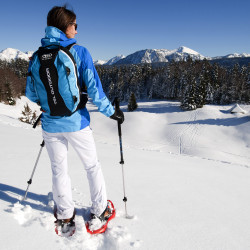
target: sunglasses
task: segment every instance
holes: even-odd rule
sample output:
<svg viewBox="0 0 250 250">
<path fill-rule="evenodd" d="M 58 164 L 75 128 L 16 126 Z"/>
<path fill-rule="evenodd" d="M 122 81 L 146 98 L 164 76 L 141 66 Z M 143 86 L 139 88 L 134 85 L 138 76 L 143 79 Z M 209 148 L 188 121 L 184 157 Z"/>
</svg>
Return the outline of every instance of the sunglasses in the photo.
<svg viewBox="0 0 250 250">
<path fill-rule="evenodd" d="M 78 24 L 72 22 L 68 23 L 75 26 L 75 30 L 77 30 Z"/>
</svg>

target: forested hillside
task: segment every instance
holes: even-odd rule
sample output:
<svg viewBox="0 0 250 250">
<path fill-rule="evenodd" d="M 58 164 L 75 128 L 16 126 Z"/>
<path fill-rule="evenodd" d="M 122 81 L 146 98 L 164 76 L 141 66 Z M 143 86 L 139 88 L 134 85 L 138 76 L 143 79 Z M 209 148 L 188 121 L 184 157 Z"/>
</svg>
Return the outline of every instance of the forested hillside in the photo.
<svg viewBox="0 0 250 250">
<path fill-rule="evenodd" d="M 137 100 L 166 99 L 177 100 L 181 101 L 183 109 L 193 109 L 201 107 L 205 104 L 228 104 L 236 102 L 241 103 L 250 103 L 250 84 L 249 67 L 244 66 L 240 67 L 238 63 L 231 67 L 224 67 L 215 63 L 211 63 L 207 60 L 198 60 L 194 61 L 190 58 L 186 61 L 177 62 L 173 61 L 167 64 L 155 66 L 151 64 L 130 65 L 116 66 L 98 66 L 97 69 L 103 85 L 104 89 L 111 99 L 115 96 L 119 96 L 120 100 L 124 101 L 128 101 L 131 93 L 135 93 Z"/>
<path fill-rule="evenodd" d="M 25 87 L 26 75 L 28 67 L 28 62 L 24 60 L 20 59 L 16 59 L 18 60 L 12 60 L 11 62 L 3 61 L 0 60 L 0 102 L 2 102 L 7 103 L 11 105 L 15 105 L 15 98 L 25 94 Z"/>
<path fill-rule="evenodd" d="M 249 70 L 250 66 L 245 65 L 241 66 L 237 63 L 232 67 L 227 67 L 205 60 L 193 60 L 189 58 L 185 61 L 181 61 L 177 62 L 173 61 L 167 64 L 159 64 L 117 65 L 107 66 L 109 65 L 96 66 L 99 75 L 103 85 L 104 90 L 111 100 L 117 95 L 121 101 L 128 101 L 133 92 L 137 100 L 165 99 L 181 101 L 182 108 L 187 110 L 199 108 L 206 104 L 228 104 L 236 102 L 250 104 L 250 79 Z M 24 60 L 18 59 L 19 60 L 8 62 L 4 61 L 0 61 L 0 101 L 11 104 L 15 104 L 15 98 L 25 94 L 25 80 L 28 66 L 28 62 Z"/>
</svg>

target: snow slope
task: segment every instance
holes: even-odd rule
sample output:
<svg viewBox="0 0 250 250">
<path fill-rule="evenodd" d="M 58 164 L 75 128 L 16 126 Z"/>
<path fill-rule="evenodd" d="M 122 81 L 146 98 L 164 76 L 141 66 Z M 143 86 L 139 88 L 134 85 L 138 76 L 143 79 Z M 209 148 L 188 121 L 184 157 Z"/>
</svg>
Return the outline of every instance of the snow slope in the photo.
<svg viewBox="0 0 250 250">
<path fill-rule="evenodd" d="M 120 60 L 126 57 L 123 55 L 118 55 L 114 57 L 107 61 L 106 65 L 110 65 L 114 64 Z"/>
<path fill-rule="evenodd" d="M 59 237 L 53 232 L 53 224 L 51 186 L 51 176 L 48 156 L 44 148 L 26 201 L 22 203 L 20 201 L 26 189 L 42 140 L 40 126 L 36 130 L 17 120 L 21 110 L 27 99 L 22 97 L 14 108 L 0 103 L 1 157 L 0 209 L 0 219 L 6 223 L 0 228 L 1 238 L 1 249 L 128 249 L 218 250 L 250 250 L 249 226 L 250 222 L 250 202 L 249 195 L 250 185 L 249 136 L 250 128 L 249 105 L 241 106 L 249 113 L 243 114 L 230 114 L 230 106 L 214 106 L 210 105 L 195 111 L 183 112 L 178 108 L 179 103 L 164 101 L 140 102 L 138 111 L 130 113 L 125 112 L 126 121 L 122 126 L 124 150 L 124 161 L 128 214 L 134 215 L 134 219 L 124 219 L 124 211 L 121 168 L 119 162 L 119 148 L 116 123 L 99 113 L 91 103 L 87 105 L 91 111 L 91 119 L 99 157 L 102 165 L 109 197 L 114 203 L 117 209 L 117 218 L 110 222 L 108 230 L 104 235 L 92 236 L 86 233 L 84 222 L 89 212 L 90 200 L 86 175 L 75 152 L 69 147 L 69 171 L 72 181 L 73 197 L 77 213 L 76 217 L 77 229 L 75 235 L 67 239 Z M 126 111 L 125 104 L 122 109 Z"/>
</svg>

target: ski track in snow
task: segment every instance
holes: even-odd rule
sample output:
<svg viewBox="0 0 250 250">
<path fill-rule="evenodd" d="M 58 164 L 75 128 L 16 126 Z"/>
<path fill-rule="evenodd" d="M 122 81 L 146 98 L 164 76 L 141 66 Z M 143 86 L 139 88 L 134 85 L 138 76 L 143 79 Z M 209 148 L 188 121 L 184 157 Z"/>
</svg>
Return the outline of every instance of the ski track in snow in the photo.
<svg viewBox="0 0 250 250">
<path fill-rule="evenodd" d="M 186 121 L 187 124 L 186 124 L 184 128 L 179 128 L 175 129 L 175 131 L 172 135 L 172 139 L 170 136 L 169 142 L 173 142 L 177 141 L 178 142 L 181 137 L 185 134 L 186 134 L 188 130 L 189 130 L 192 125 L 191 122 L 195 121 L 196 117 L 196 115 L 197 109 L 194 114 L 192 111 L 189 116 L 187 120 Z"/>
<path fill-rule="evenodd" d="M 197 122 L 198 113 L 199 115 L 199 110 L 195 110 L 194 112 L 190 112 L 188 119 L 187 118 L 185 126 L 184 128 L 182 127 L 175 129 L 172 135 L 169 140 L 169 143 L 181 144 L 182 153 L 185 153 L 185 148 L 188 148 L 193 147 L 198 139 L 197 137 L 201 132 L 202 127 L 199 123 L 195 123 L 196 120 Z"/>
</svg>

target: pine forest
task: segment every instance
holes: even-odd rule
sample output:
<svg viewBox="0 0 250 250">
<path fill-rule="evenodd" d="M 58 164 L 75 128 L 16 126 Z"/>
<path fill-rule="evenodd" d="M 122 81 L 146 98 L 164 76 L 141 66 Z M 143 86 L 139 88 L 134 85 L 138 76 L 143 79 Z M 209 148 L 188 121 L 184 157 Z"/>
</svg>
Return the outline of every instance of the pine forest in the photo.
<svg viewBox="0 0 250 250">
<path fill-rule="evenodd" d="M 137 101 L 144 100 L 159 99 L 180 101 L 182 110 L 192 110 L 201 107 L 206 104 L 224 104 L 239 103 L 250 104 L 250 85 L 249 64 L 241 66 L 237 63 L 230 67 L 226 67 L 209 61 L 205 59 L 201 61 L 189 58 L 185 61 L 173 61 L 167 64 L 149 64 L 127 65 L 103 65 L 96 66 L 96 68 L 102 83 L 104 91 L 111 100 L 117 95 L 122 102 L 129 102 L 132 92 Z M 0 61 L 0 101 L 13 105 L 15 104 L 15 98 L 25 94 L 25 80 L 29 62 L 19 59 L 18 60 L 9 62 L 4 61 Z"/>
</svg>

